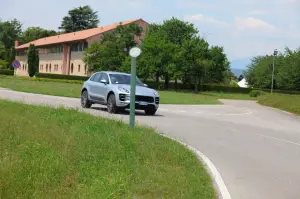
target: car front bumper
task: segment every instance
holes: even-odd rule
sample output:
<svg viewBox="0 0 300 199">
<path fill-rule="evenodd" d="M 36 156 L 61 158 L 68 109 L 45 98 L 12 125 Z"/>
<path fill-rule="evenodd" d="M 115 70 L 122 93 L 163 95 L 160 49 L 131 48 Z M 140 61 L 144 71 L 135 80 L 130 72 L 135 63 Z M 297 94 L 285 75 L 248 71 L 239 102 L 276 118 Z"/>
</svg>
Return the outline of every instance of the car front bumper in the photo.
<svg viewBox="0 0 300 199">
<path fill-rule="evenodd" d="M 135 105 L 135 109 L 143 110 L 150 106 L 154 106 L 157 110 L 159 107 L 160 100 L 159 96 L 146 96 L 136 95 Z M 118 107 L 129 108 L 130 106 L 130 95 L 128 94 L 119 94 L 119 95 L 116 100 L 116 104 Z"/>
</svg>

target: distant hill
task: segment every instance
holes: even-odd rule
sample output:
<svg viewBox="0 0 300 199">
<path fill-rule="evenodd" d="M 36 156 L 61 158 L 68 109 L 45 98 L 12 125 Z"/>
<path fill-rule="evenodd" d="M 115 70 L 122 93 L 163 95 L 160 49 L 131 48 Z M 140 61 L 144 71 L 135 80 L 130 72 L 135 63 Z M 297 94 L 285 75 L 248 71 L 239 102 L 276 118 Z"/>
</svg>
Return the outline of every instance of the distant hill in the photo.
<svg viewBox="0 0 300 199">
<path fill-rule="evenodd" d="M 230 64 L 231 70 L 238 78 L 241 74 L 242 74 L 245 69 L 246 71 L 247 64 L 248 66 L 251 62 L 251 58 L 244 58 L 246 59 L 232 60 L 231 62 L 231 66 Z"/>
<path fill-rule="evenodd" d="M 243 71 L 245 70 L 243 69 L 231 68 L 231 71 L 236 75 L 234 76 L 240 77 L 238 76 L 242 75 Z"/>
</svg>

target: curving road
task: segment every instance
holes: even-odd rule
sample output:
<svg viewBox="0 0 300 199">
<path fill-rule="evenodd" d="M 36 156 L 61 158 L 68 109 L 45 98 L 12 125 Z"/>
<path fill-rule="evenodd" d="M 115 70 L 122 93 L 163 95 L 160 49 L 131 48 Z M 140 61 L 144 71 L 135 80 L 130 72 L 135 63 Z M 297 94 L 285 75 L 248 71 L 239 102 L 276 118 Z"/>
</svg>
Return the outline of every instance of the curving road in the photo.
<svg viewBox="0 0 300 199">
<path fill-rule="evenodd" d="M 137 122 L 155 127 L 159 131 L 169 136 L 186 143 L 196 148 L 206 155 L 214 164 L 221 174 L 230 193 L 233 199 L 300 199 L 300 118 L 280 111 L 258 105 L 252 101 L 244 101 L 222 100 L 225 105 L 203 105 L 197 106 L 189 105 L 161 105 L 158 114 L 153 117 L 144 116 L 142 113 L 137 113 Z M 79 99 L 49 96 L 17 92 L 4 89 L 0 89 L 0 98 L 16 101 L 21 101 L 31 104 L 45 104 L 53 106 L 63 105 L 67 107 L 77 108 L 80 107 Z M 120 115 L 108 115 L 103 107 L 97 106 L 92 109 L 84 110 L 94 115 L 121 119 L 126 122 L 128 121 L 128 114 Z"/>
</svg>

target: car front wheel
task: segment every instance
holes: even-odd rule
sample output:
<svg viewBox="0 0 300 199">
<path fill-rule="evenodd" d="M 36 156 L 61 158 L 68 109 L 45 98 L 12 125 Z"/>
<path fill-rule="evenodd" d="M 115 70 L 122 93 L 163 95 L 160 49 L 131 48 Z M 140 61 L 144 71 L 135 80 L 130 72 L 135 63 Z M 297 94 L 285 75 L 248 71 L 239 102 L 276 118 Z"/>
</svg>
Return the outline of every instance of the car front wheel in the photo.
<svg viewBox="0 0 300 199">
<path fill-rule="evenodd" d="M 116 99 L 114 94 L 110 94 L 112 95 L 109 95 L 107 103 L 107 108 L 108 112 L 113 114 L 117 112 Z"/>
<path fill-rule="evenodd" d="M 89 101 L 88 96 L 88 91 L 86 90 L 84 90 L 81 95 L 81 106 L 84 108 L 90 108 L 92 105 L 93 104 Z"/>
<path fill-rule="evenodd" d="M 145 114 L 147 115 L 151 115 L 151 116 L 155 115 L 155 114 L 157 110 L 154 106 L 149 106 L 151 107 L 147 107 L 145 110 Z"/>
</svg>

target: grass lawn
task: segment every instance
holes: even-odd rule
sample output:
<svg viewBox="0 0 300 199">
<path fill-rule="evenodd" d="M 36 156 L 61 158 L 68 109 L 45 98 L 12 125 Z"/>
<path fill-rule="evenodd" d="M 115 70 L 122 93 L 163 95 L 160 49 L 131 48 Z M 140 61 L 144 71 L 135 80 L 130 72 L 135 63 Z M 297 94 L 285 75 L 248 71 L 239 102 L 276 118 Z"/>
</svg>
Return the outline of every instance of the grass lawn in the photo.
<svg viewBox="0 0 300 199">
<path fill-rule="evenodd" d="M 14 83 L 14 77 L 4 76 L 0 76 L 0 87 L 9 88 L 18 91 L 34 93 L 52 95 L 57 96 L 76 97 L 80 97 L 80 91 L 82 87 L 82 84 L 74 83 L 59 82 L 47 81 L 35 81 L 18 77 L 15 80 L 15 86 Z M 233 99 L 252 100 L 257 98 L 252 98 L 247 94 L 219 93 L 221 92 L 203 92 L 196 94 L 189 92 L 160 91 L 159 92 L 162 104 L 220 104 L 219 99 Z"/>
<path fill-rule="evenodd" d="M 268 106 L 280 109 L 286 111 L 296 114 L 300 115 L 300 95 L 294 95 L 280 94 L 276 94 L 270 95 L 272 94 L 269 94 L 261 96 L 258 99 L 258 103 L 262 105 Z"/>
<path fill-rule="evenodd" d="M 73 110 L 67 110 L 62 108 L 56 109 L 47 107 L 28 105 L 0 100 L 0 198 L 4 199 L 9 198 L 99 198 L 189 198 L 207 198 L 217 198 L 211 180 L 204 168 L 194 154 L 183 146 L 169 139 L 160 136 L 152 130 L 143 128 L 130 129 L 124 123 L 93 116 Z"/>
</svg>

